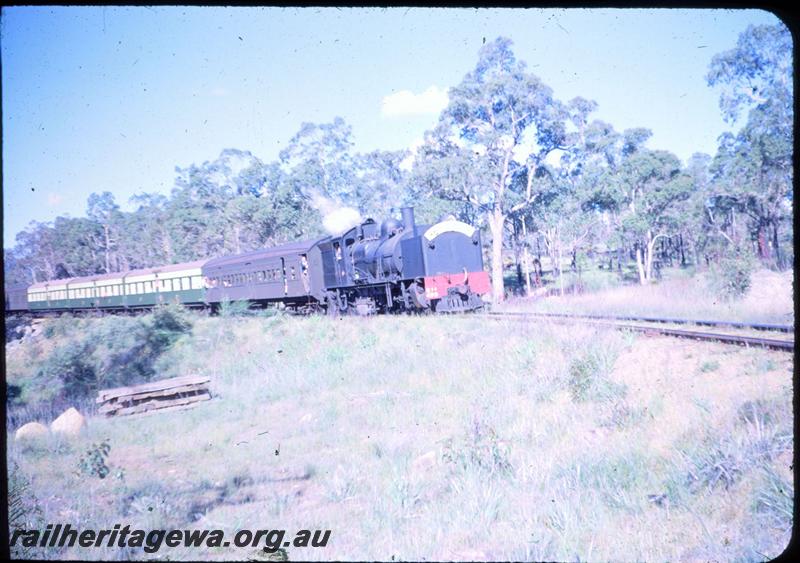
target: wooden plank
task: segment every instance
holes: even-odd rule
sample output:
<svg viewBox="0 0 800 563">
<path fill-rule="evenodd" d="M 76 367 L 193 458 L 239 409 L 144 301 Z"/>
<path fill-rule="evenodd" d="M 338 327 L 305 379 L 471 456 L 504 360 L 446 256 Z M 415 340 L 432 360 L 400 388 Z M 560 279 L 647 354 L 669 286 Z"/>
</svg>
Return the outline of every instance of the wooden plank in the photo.
<svg viewBox="0 0 800 563">
<path fill-rule="evenodd" d="M 168 400 L 153 400 L 144 402 L 133 406 L 121 408 L 113 414 L 109 413 L 109 416 L 116 415 L 124 415 L 159 409 L 210 400 L 212 396 L 208 393 L 196 395 L 189 397 L 185 397 Z"/>
<path fill-rule="evenodd" d="M 150 382 L 134 386 L 113 388 L 99 391 L 96 402 L 101 403 L 115 397 L 153 391 L 169 389 L 186 385 L 201 384 L 210 382 L 210 378 L 206 376 L 190 375 Z"/>
<path fill-rule="evenodd" d="M 98 402 L 113 403 L 124 403 L 142 400 L 148 398 L 162 396 L 170 396 L 185 393 L 196 392 L 208 390 L 208 386 L 205 384 L 191 384 L 173 388 L 155 391 L 140 393 L 116 397 Z"/>
<path fill-rule="evenodd" d="M 200 384 L 210 381 L 210 377 L 193 375 L 191 376 L 185 376 L 149 382 L 138 385 L 102 390 L 98 392 L 98 398 L 108 399 L 117 396 L 125 395 L 153 390 L 167 389 L 189 384 Z"/>
<path fill-rule="evenodd" d="M 165 402 L 169 398 L 190 398 L 197 395 L 207 394 L 210 395 L 210 391 L 206 388 L 193 388 L 190 395 L 186 392 L 180 393 L 171 393 L 165 392 L 161 394 L 153 394 L 146 397 L 123 397 L 115 399 L 104 404 L 99 407 L 97 412 L 101 414 L 110 413 L 121 409 L 135 406 L 144 402 L 148 399 L 156 398 Z"/>
</svg>

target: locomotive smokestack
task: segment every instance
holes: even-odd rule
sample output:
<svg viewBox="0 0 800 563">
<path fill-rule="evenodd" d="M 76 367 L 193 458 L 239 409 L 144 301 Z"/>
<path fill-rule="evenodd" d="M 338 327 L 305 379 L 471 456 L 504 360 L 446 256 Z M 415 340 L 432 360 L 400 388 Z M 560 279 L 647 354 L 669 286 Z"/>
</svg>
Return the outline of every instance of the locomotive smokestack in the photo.
<svg viewBox="0 0 800 563">
<path fill-rule="evenodd" d="M 416 237 L 416 228 L 414 216 L 414 212 L 413 207 L 402 207 L 401 210 L 403 224 L 406 231 L 410 231 Z"/>
</svg>

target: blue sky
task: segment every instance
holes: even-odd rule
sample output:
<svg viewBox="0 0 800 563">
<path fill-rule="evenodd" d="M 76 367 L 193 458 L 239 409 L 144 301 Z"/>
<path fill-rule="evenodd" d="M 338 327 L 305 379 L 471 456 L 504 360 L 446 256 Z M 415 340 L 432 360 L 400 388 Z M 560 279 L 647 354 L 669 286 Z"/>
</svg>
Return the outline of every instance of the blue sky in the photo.
<svg viewBox="0 0 800 563">
<path fill-rule="evenodd" d="M 498 9 L 346 9 L 322 8 L 76 7 L 50 8 L 19 7 L 2 10 L 3 158 L 4 247 L 12 246 L 14 236 L 32 220 L 49 221 L 60 215 L 82 216 L 90 193 L 110 190 L 125 210 L 129 196 L 143 192 L 170 193 L 176 167 L 213 159 L 225 148 L 249 150 L 264 161 L 273 160 L 304 121 L 329 122 L 338 114 L 352 126 L 357 151 L 412 147 L 436 121 L 448 87 L 454 86 L 474 67 L 481 44 L 502 35 L 513 39 L 515 53 L 564 101 L 579 95 L 599 102 L 595 117 L 611 122 L 617 130 L 641 126 L 653 129 L 649 147 L 671 150 L 684 160 L 696 151 L 715 153 L 717 135 L 732 128 L 722 121 L 716 92 L 703 80 L 712 55 L 734 47 L 738 36 L 750 24 L 777 23 L 777 17 L 760 10 Z"/>
</svg>

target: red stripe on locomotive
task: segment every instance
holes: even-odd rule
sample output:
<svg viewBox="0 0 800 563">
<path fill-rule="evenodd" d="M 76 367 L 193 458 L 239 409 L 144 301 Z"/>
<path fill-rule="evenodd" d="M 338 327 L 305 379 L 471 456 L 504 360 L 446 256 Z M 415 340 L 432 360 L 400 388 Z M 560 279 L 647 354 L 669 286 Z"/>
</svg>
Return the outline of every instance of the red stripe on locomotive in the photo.
<svg viewBox="0 0 800 563">
<path fill-rule="evenodd" d="M 476 294 L 483 294 L 491 292 L 491 285 L 488 273 L 484 271 L 478 271 L 476 272 L 454 274 L 447 274 L 435 276 L 428 276 L 424 278 L 424 286 L 427 299 L 438 299 L 446 296 L 449 287 L 465 285 L 465 281 L 471 291 Z"/>
</svg>

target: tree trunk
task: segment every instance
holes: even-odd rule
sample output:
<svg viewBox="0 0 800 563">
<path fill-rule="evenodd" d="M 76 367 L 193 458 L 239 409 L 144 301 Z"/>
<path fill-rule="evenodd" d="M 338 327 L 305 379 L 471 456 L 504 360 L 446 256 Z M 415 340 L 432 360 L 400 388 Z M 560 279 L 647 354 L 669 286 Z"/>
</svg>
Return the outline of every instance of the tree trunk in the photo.
<svg viewBox="0 0 800 563">
<path fill-rule="evenodd" d="M 525 222 L 523 218 L 522 226 L 524 243 L 523 252 L 524 271 L 525 279 L 525 286 L 526 296 L 530 297 L 531 293 L 530 276 L 530 271 L 528 251 L 527 244 L 527 232 Z"/>
<path fill-rule="evenodd" d="M 761 259 L 765 261 L 769 260 L 770 256 L 769 246 L 767 242 L 767 238 L 765 232 L 765 227 L 763 222 L 759 222 L 757 233 L 758 252 Z"/>
<path fill-rule="evenodd" d="M 783 270 L 783 260 L 779 245 L 778 232 L 778 228 L 777 221 L 773 221 L 772 224 L 773 228 L 772 239 L 774 251 L 775 251 L 776 265 L 779 270 Z"/>
<path fill-rule="evenodd" d="M 109 227 L 107 224 L 103 226 L 104 232 L 104 239 L 105 243 L 104 245 L 105 263 L 105 273 L 111 273 L 110 264 L 110 238 Z"/>
<path fill-rule="evenodd" d="M 686 259 L 684 249 L 684 244 L 682 234 L 682 232 L 679 236 L 679 248 L 681 260 L 681 266 L 684 267 L 686 266 Z"/>
<path fill-rule="evenodd" d="M 562 254 L 561 245 L 559 241 L 557 244 L 557 264 L 558 270 L 559 284 L 560 296 L 564 297 L 563 271 L 562 270 Z"/>
<path fill-rule="evenodd" d="M 492 234 L 492 287 L 493 301 L 498 304 L 504 300 L 504 286 L 503 273 L 502 250 L 503 246 L 502 241 L 503 228 L 505 220 L 502 212 L 498 206 L 491 214 L 488 219 L 488 223 Z"/>
<path fill-rule="evenodd" d="M 642 254 L 641 245 L 637 243 L 635 246 L 636 250 L 636 255 L 635 255 L 637 267 L 639 275 L 640 284 L 645 286 L 646 280 L 644 267 L 642 259 Z"/>
</svg>

